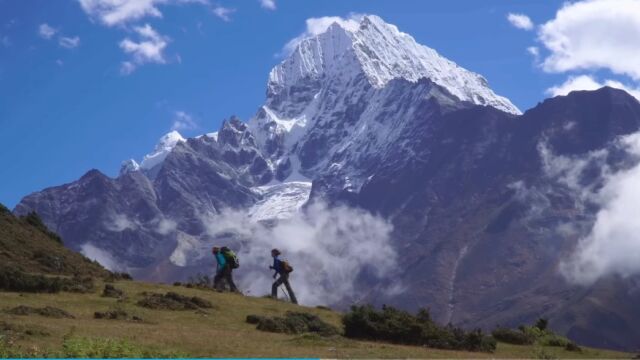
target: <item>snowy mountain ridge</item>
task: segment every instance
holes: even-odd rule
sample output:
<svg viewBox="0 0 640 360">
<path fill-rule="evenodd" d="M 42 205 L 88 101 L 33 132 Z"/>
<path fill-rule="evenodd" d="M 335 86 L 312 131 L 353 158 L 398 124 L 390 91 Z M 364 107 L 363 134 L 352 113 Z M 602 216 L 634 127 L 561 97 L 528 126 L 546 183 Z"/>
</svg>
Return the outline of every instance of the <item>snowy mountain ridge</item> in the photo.
<svg viewBox="0 0 640 360">
<path fill-rule="evenodd" d="M 373 15 L 363 16 L 357 28 L 334 23 L 325 32 L 313 37 L 302 40 L 291 56 L 273 69 L 269 77 L 269 92 L 276 94 L 296 85 L 299 80 L 308 77 L 316 79 L 333 76 L 338 72 L 364 73 L 372 86 L 382 89 L 391 79 L 400 78 L 415 82 L 422 78 L 427 78 L 446 89 L 462 101 L 467 101 L 480 105 L 488 105 L 512 114 L 521 114 L 520 110 L 507 99 L 497 95 L 489 88 L 486 80 L 480 75 L 464 69 L 453 62 L 441 56 L 434 50 L 426 46 L 418 44 L 413 37 L 398 30 L 397 26 L 386 23 L 380 17 Z"/>
</svg>

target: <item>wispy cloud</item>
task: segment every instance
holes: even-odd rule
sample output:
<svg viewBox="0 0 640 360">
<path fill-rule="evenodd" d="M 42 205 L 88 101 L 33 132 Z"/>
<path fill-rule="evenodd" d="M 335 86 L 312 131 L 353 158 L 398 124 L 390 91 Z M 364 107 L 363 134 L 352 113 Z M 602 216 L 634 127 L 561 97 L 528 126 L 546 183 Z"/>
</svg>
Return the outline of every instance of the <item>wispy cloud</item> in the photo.
<svg viewBox="0 0 640 360">
<path fill-rule="evenodd" d="M 507 20 L 515 27 L 519 29 L 526 30 L 532 30 L 534 27 L 534 25 L 530 18 L 527 15 L 514 13 L 509 13 L 507 16 Z"/>
<path fill-rule="evenodd" d="M 158 6 L 160 5 L 191 4 L 209 5 L 209 0 L 78 0 L 84 12 L 92 18 L 97 20 L 107 26 L 114 26 L 127 24 L 148 17 L 152 17 L 161 18 L 163 15 Z"/>
<path fill-rule="evenodd" d="M 173 125 L 172 123 L 171 131 L 176 130 L 180 131 L 196 129 L 198 126 L 197 124 L 191 115 L 183 111 L 176 111 L 174 114 Z"/>
<path fill-rule="evenodd" d="M 70 49 L 78 47 L 80 44 L 80 39 L 78 36 L 70 37 L 61 36 L 60 38 L 59 36 L 58 42 L 60 46 L 65 48 Z"/>
<path fill-rule="evenodd" d="M 276 4 L 275 0 L 259 0 L 262 7 L 269 10 L 275 10 L 276 8 Z"/>
<path fill-rule="evenodd" d="M 593 76 L 587 75 L 582 75 L 578 76 L 571 76 L 562 84 L 552 87 L 546 90 L 546 93 L 552 96 L 566 95 L 572 91 L 583 90 L 595 90 L 605 86 L 607 86 L 624 90 L 635 97 L 640 101 L 640 88 L 635 88 L 614 80 L 606 80 L 603 82 L 596 80 Z"/>
<path fill-rule="evenodd" d="M 231 14 L 232 14 L 237 10 L 235 9 L 229 8 L 221 6 L 216 6 L 212 8 L 212 10 L 213 14 L 221 19 L 225 21 L 231 21 Z"/>
<path fill-rule="evenodd" d="M 134 27 L 134 31 L 139 37 L 138 41 L 132 40 L 128 37 L 122 40 L 119 45 L 124 52 L 132 56 L 131 61 L 124 61 L 121 65 L 121 73 L 126 75 L 131 73 L 139 66 L 146 63 L 155 63 L 162 64 L 166 63 L 164 52 L 169 40 L 168 38 L 159 34 L 148 23 L 143 26 Z"/>
<path fill-rule="evenodd" d="M 46 23 L 42 23 L 44 24 L 40 24 L 38 28 L 38 32 L 39 36 L 45 39 L 50 39 L 59 31 L 55 28 L 54 28 Z"/>
<path fill-rule="evenodd" d="M 565 165 L 572 174 L 574 187 L 578 189 L 580 196 L 588 198 L 599 207 L 591 228 L 588 234 L 581 238 L 575 251 L 571 256 L 560 263 L 560 271 L 569 280 L 577 284 L 589 285 L 602 277 L 614 274 L 624 277 L 640 274 L 640 263 L 637 261 L 640 255 L 640 224 L 637 220 L 637 215 L 640 211 L 640 189 L 637 185 L 640 180 L 640 132 L 618 138 L 612 145 L 618 159 L 623 153 L 627 161 L 631 160 L 636 163 L 631 167 L 625 166 L 622 170 L 614 171 L 604 160 L 594 161 L 599 159 L 606 159 L 609 154 L 608 150 L 601 150 L 599 155 L 589 154 L 585 157 L 561 157 Z M 600 170 L 593 185 L 578 181 L 588 172 L 588 178 L 594 179 L 594 169 Z"/>
</svg>

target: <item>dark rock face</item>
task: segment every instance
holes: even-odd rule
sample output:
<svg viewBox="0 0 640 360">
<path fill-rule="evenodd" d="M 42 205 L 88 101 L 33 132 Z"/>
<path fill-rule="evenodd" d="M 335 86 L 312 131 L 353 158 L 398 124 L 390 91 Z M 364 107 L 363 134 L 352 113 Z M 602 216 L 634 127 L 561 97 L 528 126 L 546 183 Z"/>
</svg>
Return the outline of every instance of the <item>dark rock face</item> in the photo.
<svg viewBox="0 0 640 360">
<path fill-rule="evenodd" d="M 386 297 L 383 290 L 371 294 L 370 301 L 415 309 L 428 304 L 436 320 L 471 327 L 479 326 L 490 329 L 497 325 L 515 326 L 533 321 L 542 315 L 550 318 L 551 324 L 581 343 L 628 349 L 639 346 L 640 328 L 636 325 L 640 311 L 630 305 L 640 300 L 640 292 L 636 291 L 638 278 L 620 279 L 611 276 L 588 288 L 571 285 L 559 274 L 558 264 L 573 252 L 578 240 L 589 232 L 597 207 L 576 202 L 576 192 L 546 171 L 541 149 L 541 143 L 555 156 L 584 156 L 602 149 L 607 151 L 606 164 L 612 169 L 629 168 L 630 158 L 621 155 L 616 146 L 616 139 L 640 130 L 640 104 L 628 94 L 618 90 L 605 88 L 594 92 L 580 92 L 548 100 L 521 116 L 515 117 L 490 108 L 477 107 L 446 113 L 436 112 L 416 121 L 417 126 L 410 129 L 412 155 L 408 156 L 400 146 L 393 148 L 371 171 L 371 175 L 358 192 L 345 192 L 337 185 L 339 179 L 329 174 L 314 181 L 312 196 L 332 198 L 332 202 L 344 202 L 382 214 L 392 220 L 395 226 L 394 239 L 400 251 L 404 269 L 403 280 L 411 290 L 399 296 Z M 578 180 L 586 187 L 602 180 L 597 172 L 586 169 Z M 579 230 L 569 236 L 557 230 L 564 224 L 570 224 Z"/>
<path fill-rule="evenodd" d="M 273 180 L 284 180 L 296 169 L 313 178 L 311 199 L 321 199 L 330 204 L 345 203 L 383 216 L 394 224 L 393 240 L 401 259 L 404 293 L 392 295 L 363 275 L 361 285 L 373 289 L 366 300 L 411 309 L 428 306 L 436 321 L 470 327 L 516 326 L 542 316 L 550 319 L 550 326 L 582 344 L 629 349 L 637 347 L 640 337 L 639 278 L 604 278 L 591 287 L 572 286 L 559 274 L 558 265 L 574 251 L 578 240 L 590 230 L 598 206 L 578 200 L 575 189 L 563 182 L 549 168 L 547 156 L 583 157 L 605 149 L 604 163 L 613 170 L 628 168 L 638 163 L 615 145 L 618 138 L 640 130 L 640 104 L 625 92 L 608 88 L 549 99 L 519 117 L 492 108 L 457 102 L 447 91 L 425 79 L 414 83 L 395 79 L 382 89 L 373 89 L 363 81 L 355 99 L 326 94 L 320 96 L 321 117 L 312 122 L 299 142 L 287 150 L 284 134 L 277 132 L 275 122 L 261 123 L 262 143 L 252 128 L 234 118 L 222 124 L 217 140 L 205 136 L 177 144 L 152 178 L 139 171 L 127 171 L 114 180 L 93 169 L 76 182 L 26 196 L 14 211 L 21 215 L 35 209 L 51 229 L 60 233 L 70 247 L 81 250 L 87 243 L 106 250 L 142 278 L 169 281 L 188 275 L 189 270 L 167 260 L 178 245 L 180 236 L 203 236 L 202 213 L 217 213 L 226 208 L 247 209 L 262 196 L 250 189 Z M 291 101 L 313 101 L 304 94 L 318 91 L 317 84 L 311 83 L 300 93 L 282 90 L 271 99 L 271 106 L 284 106 Z M 577 180 L 582 186 L 601 187 L 602 175 L 598 169 L 586 167 Z M 367 119 L 364 125 L 392 133 L 354 132 L 368 114 L 366 108 L 373 102 L 379 109 L 374 119 Z M 568 235 L 557 230 L 568 223 L 576 230 Z"/>
</svg>

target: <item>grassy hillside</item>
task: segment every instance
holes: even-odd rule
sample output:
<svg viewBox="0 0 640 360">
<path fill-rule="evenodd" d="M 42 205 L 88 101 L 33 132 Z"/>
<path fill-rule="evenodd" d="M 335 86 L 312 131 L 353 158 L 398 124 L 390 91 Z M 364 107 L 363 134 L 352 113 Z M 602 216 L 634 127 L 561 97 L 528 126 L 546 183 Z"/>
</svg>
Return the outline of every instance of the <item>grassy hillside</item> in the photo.
<svg viewBox="0 0 640 360">
<path fill-rule="evenodd" d="M 0 303 L 3 308 L 0 314 L 0 330 L 13 345 L 4 345 L 5 356 L 20 354 L 66 356 L 103 356 L 108 355 L 123 356 L 258 357 L 295 357 L 438 358 L 620 358 L 631 358 L 630 354 L 585 348 L 581 353 L 569 352 L 557 347 L 521 346 L 499 343 L 495 353 L 447 351 L 413 346 L 405 346 L 352 340 L 339 336 L 325 338 L 312 334 L 291 335 L 258 331 L 254 325 L 245 322 L 247 315 L 276 316 L 291 310 L 315 314 L 328 323 L 340 326 L 341 314 L 329 310 L 302 307 L 279 301 L 189 288 L 125 281 L 120 281 L 113 284 L 125 293 L 121 299 L 101 296 L 101 291 L 83 294 L 62 292 L 55 294 L 23 294 L 0 291 Z M 213 308 L 181 311 L 147 309 L 137 304 L 148 293 L 163 293 L 173 291 L 186 296 L 196 296 L 212 302 Z M 53 318 L 37 314 L 27 315 L 13 315 L 7 311 L 20 305 L 38 308 L 48 306 L 67 311 L 73 318 Z M 117 311 L 124 312 L 138 320 L 110 320 L 93 318 L 95 312 Z"/>
<path fill-rule="evenodd" d="M 327 309 L 308 308 L 266 298 L 256 298 L 201 289 L 126 281 L 79 254 L 66 249 L 58 236 L 47 229 L 35 215 L 18 219 L 0 204 L 0 357 L 233 357 L 420 358 L 631 358 L 630 354 L 585 348 L 580 352 L 571 352 L 559 347 L 498 343 L 495 353 L 452 351 L 348 339 L 342 336 L 341 314 Z M 333 325 L 339 334 L 302 333 L 297 335 L 260 331 L 256 325 L 247 323 L 247 316 L 267 317 L 284 316 L 289 310 L 319 316 L 318 321 Z M 160 296 L 170 292 L 177 293 L 168 297 Z"/>
<path fill-rule="evenodd" d="M 97 263 L 93 262 L 80 254 L 65 248 L 62 243 L 62 239 L 56 234 L 48 230 L 38 217 L 34 214 L 21 218 L 16 217 L 6 208 L 0 204 L 0 267 L 16 269 L 22 272 L 72 276 L 78 274 L 101 277 L 109 276 L 109 272 Z"/>
</svg>

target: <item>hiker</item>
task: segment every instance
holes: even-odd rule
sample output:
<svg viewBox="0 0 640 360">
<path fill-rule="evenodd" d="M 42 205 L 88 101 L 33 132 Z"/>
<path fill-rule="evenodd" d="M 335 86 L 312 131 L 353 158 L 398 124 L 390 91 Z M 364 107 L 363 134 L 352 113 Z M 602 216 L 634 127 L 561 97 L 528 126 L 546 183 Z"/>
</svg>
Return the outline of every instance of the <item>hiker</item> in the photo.
<svg viewBox="0 0 640 360">
<path fill-rule="evenodd" d="M 271 254 L 274 260 L 273 265 L 269 268 L 275 271 L 273 276 L 274 280 L 279 274 L 279 278 L 273 283 L 272 288 L 272 298 L 277 299 L 277 290 L 280 285 L 284 284 L 289 295 L 290 301 L 295 304 L 297 304 L 297 300 L 289 282 L 289 275 L 294 269 L 285 261 L 280 260 L 278 257 L 281 254 L 279 250 L 274 248 L 271 252 Z"/>
<path fill-rule="evenodd" d="M 232 271 L 239 266 L 236 255 L 228 248 L 224 247 L 220 248 L 214 245 L 212 252 L 216 259 L 217 265 L 216 274 L 214 278 L 214 288 L 219 291 L 223 291 L 225 287 L 223 281 L 226 281 L 230 288 L 230 291 L 235 292 L 239 292 L 232 278 Z"/>
</svg>

